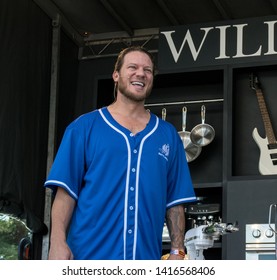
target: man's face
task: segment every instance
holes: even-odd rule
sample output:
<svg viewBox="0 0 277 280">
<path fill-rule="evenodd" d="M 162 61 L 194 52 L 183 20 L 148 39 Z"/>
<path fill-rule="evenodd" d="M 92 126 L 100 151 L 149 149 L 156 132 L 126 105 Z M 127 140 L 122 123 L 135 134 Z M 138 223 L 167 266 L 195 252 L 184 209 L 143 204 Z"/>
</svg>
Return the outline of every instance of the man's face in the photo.
<svg viewBox="0 0 277 280">
<path fill-rule="evenodd" d="M 118 89 L 118 94 L 121 94 L 133 101 L 138 102 L 144 101 L 150 94 L 152 89 L 153 83 L 153 64 L 151 60 L 148 55 L 142 52 L 138 51 L 133 51 L 125 55 L 122 67 L 119 72 L 115 71 L 113 74 L 113 78 L 116 83 L 117 81 Z"/>
</svg>

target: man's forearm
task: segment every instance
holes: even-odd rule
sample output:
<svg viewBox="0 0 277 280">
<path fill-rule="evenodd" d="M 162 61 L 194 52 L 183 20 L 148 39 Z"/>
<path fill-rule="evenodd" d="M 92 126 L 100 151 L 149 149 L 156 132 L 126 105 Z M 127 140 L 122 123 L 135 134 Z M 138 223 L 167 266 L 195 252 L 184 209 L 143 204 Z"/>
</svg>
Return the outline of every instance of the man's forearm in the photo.
<svg viewBox="0 0 277 280">
<path fill-rule="evenodd" d="M 166 213 L 166 221 L 169 232 L 169 233 L 171 240 L 171 249 L 185 250 L 184 249 L 184 240 L 185 222 L 185 218 L 184 209 L 183 205 L 178 205 L 168 209 Z"/>
<path fill-rule="evenodd" d="M 66 191 L 59 187 L 52 207 L 51 220 L 52 224 L 51 237 L 52 240 L 56 239 L 60 241 L 65 241 L 67 228 L 70 221 L 75 204 L 75 202 L 66 192 Z"/>
</svg>

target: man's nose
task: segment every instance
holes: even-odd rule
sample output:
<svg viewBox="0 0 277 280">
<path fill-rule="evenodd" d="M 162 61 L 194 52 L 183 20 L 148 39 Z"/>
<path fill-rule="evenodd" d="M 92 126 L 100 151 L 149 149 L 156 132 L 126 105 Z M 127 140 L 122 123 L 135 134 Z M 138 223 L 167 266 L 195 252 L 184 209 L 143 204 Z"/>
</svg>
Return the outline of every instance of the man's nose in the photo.
<svg viewBox="0 0 277 280">
<path fill-rule="evenodd" d="M 141 67 L 139 67 L 136 72 L 136 75 L 139 76 L 144 77 L 145 76 L 145 72 L 143 68 Z"/>
</svg>

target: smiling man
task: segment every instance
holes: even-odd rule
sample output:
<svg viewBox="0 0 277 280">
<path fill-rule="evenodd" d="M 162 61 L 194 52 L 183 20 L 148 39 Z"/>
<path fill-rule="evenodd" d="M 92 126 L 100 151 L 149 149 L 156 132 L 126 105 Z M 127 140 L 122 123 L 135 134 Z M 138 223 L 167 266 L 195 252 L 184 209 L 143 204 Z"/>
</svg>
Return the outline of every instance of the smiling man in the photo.
<svg viewBox="0 0 277 280">
<path fill-rule="evenodd" d="M 83 115 L 69 125 L 66 130 L 45 186 L 53 189 L 55 196 L 52 209 L 52 222 L 49 259 L 112 260 L 129 260 L 160 259 L 162 254 L 162 233 L 165 218 L 169 230 L 171 241 L 171 252 L 168 259 L 180 260 L 184 258 L 184 239 L 185 221 L 183 204 L 195 200 L 195 195 L 181 139 L 173 125 L 159 118 L 145 109 L 144 104 L 152 89 L 155 69 L 153 59 L 150 53 L 142 47 L 129 47 L 119 54 L 113 74 L 115 101 L 110 105 Z"/>
</svg>

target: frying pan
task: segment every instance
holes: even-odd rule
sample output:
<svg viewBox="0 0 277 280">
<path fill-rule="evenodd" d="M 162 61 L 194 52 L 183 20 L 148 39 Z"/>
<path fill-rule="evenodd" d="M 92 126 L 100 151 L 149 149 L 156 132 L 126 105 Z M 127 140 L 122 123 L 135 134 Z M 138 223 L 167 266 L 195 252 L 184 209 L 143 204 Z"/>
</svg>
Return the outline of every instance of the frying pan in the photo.
<svg viewBox="0 0 277 280">
<path fill-rule="evenodd" d="M 199 155 L 201 153 L 202 147 L 194 144 L 191 141 L 190 134 L 192 134 L 188 131 L 186 131 L 186 126 L 187 112 L 187 108 L 184 106 L 182 109 L 182 131 L 178 131 L 179 135 L 180 136 L 183 143 L 184 149 L 185 149 L 187 162 L 190 162 L 196 159 Z"/>
<path fill-rule="evenodd" d="M 215 132 L 214 128 L 210 125 L 205 123 L 205 118 L 206 110 L 205 105 L 202 105 L 201 108 L 201 117 L 202 123 L 195 126 L 191 131 L 190 137 L 192 142 L 193 143 L 202 147 L 207 145 L 211 143 L 213 140 L 215 136 Z"/>
</svg>

